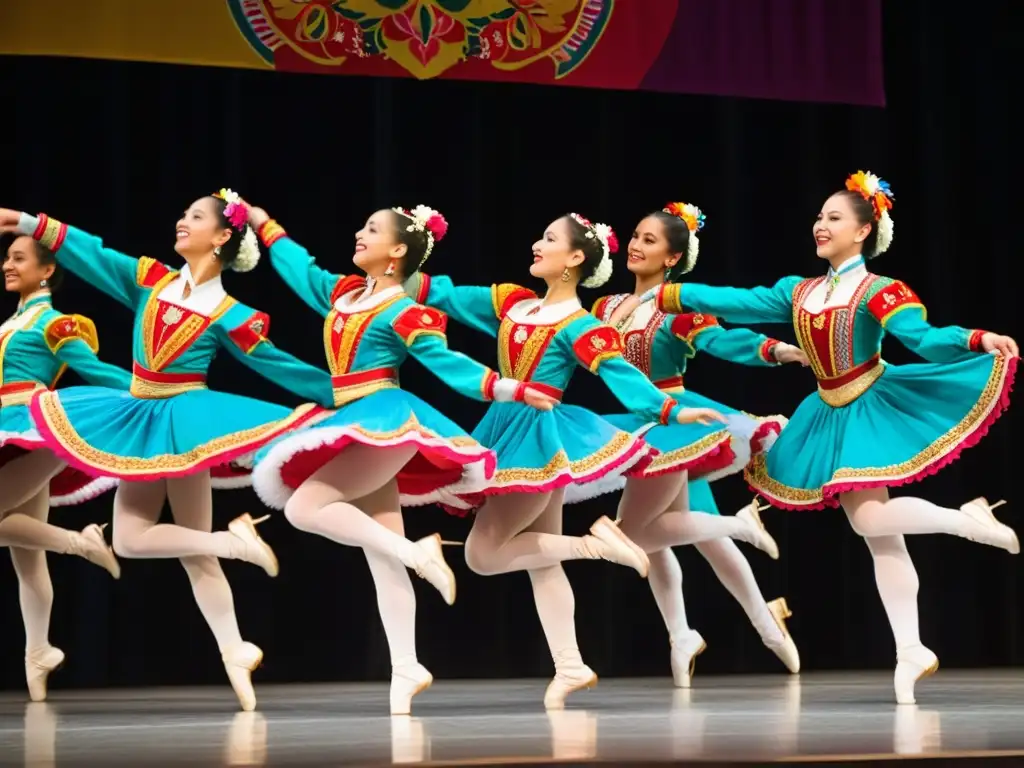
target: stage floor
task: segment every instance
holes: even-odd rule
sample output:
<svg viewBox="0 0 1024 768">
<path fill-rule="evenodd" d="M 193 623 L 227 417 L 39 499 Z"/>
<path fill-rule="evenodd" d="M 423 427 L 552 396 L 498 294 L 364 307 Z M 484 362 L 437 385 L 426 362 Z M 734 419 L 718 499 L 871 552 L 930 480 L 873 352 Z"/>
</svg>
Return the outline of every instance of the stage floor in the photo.
<svg viewBox="0 0 1024 768">
<path fill-rule="evenodd" d="M 489 765 L 514 762 L 587 761 L 646 762 L 846 759 L 880 759 L 907 756 L 1024 755 L 1024 672 L 947 672 L 920 683 L 916 707 L 892 704 L 891 677 L 885 673 L 700 677 L 690 691 L 672 689 L 669 679 L 603 680 L 595 690 L 575 694 L 565 712 L 546 713 L 541 705 L 546 680 L 440 681 L 416 700 L 414 717 L 389 717 L 385 683 L 259 686 L 260 712 L 238 713 L 229 687 L 55 692 L 47 704 L 28 704 L 21 693 L 0 695 L 0 765 L 66 766 L 75 765 L 315 765 L 416 763 Z"/>
</svg>

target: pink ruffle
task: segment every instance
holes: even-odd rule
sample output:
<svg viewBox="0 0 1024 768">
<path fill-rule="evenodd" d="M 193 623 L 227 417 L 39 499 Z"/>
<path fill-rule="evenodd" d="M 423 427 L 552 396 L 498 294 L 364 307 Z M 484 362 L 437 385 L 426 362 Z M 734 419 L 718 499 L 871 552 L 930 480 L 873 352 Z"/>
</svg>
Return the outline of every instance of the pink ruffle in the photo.
<svg viewBox="0 0 1024 768">
<path fill-rule="evenodd" d="M 751 455 L 757 455 L 764 452 L 763 445 L 764 441 L 773 433 L 777 436 L 782 433 L 783 425 L 775 420 L 769 419 L 760 423 L 758 427 L 750 439 Z"/>
<path fill-rule="evenodd" d="M 707 452 L 692 459 L 682 461 L 653 470 L 648 469 L 658 454 L 653 448 L 643 464 L 622 473 L 627 477 L 642 477 L 647 478 L 688 471 L 691 481 L 728 467 L 737 457 L 731 446 L 731 438 L 727 436 Z"/>
<path fill-rule="evenodd" d="M 882 487 L 897 487 L 921 481 L 926 477 L 934 475 L 959 458 L 963 451 L 975 445 L 985 437 L 991 427 L 1002 415 L 1010 405 L 1010 394 L 1013 389 L 1019 357 L 1013 357 L 1008 360 L 1004 377 L 996 403 L 983 421 L 957 445 L 950 451 L 912 475 L 904 478 L 884 480 L 852 480 L 825 484 L 822 489 L 823 500 L 812 504 L 798 505 L 775 498 L 770 493 L 749 483 L 748 476 L 748 485 L 752 491 L 761 496 L 773 506 L 792 511 L 834 509 L 840 506 L 839 495 L 853 491 Z"/>
<path fill-rule="evenodd" d="M 631 466 L 630 462 L 638 462 L 649 461 L 655 450 L 641 438 L 637 438 L 630 444 L 629 449 L 610 462 L 585 475 L 577 477 L 566 471 L 561 472 L 549 480 L 539 485 L 527 485 L 523 484 L 503 486 L 492 486 L 479 493 L 458 495 L 469 507 L 464 509 L 441 503 L 441 507 L 450 514 L 463 518 L 476 509 L 482 506 L 488 496 L 504 495 L 513 493 L 534 494 L 547 493 L 574 483 L 582 485 L 599 479 L 626 466 Z"/>
</svg>

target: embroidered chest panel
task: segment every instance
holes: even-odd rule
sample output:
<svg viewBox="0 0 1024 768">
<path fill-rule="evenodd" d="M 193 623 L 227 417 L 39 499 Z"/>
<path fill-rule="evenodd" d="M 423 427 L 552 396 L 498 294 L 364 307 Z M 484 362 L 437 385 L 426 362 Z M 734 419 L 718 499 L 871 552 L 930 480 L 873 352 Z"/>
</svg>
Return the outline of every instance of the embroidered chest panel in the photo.
<svg viewBox="0 0 1024 768">
<path fill-rule="evenodd" d="M 392 297 L 367 310 L 351 312 L 344 312 L 332 307 L 326 318 L 323 332 L 325 353 L 331 375 L 340 375 L 350 372 L 361 344 L 374 321 L 383 311 L 405 298 L 404 294 Z"/>
<path fill-rule="evenodd" d="M 507 315 L 501 321 L 498 336 L 498 346 L 499 368 L 502 376 L 513 378 L 523 381 L 530 381 L 546 351 L 557 334 L 570 323 L 587 313 L 582 309 L 557 323 L 546 325 L 529 325 L 516 322 Z"/>
<path fill-rule="evenodd" d="M 623 337 L 623 357 L 650 378 L 652 374 L 652 357 L 656 336 L 669 315 L 656 309 L 643 329 L 630 330 L 635 312 L 644 305 L 639 305 L 634 311 L 623 316 L 616 322 L 612 322 L 613 315 L 630 294 L 620 294 L 611 297 L 605 301 L 601 309 L 599 319 L 614 326 Z"/>
<path fill-rule="evenodd" d="M 233 306 L 236 300 L 226 295 L 208 316 L 160 299 L 160 292 L 179 276 L 177 272 L 171 272 L 159 280 L 150 293 L 142 313 L 142 345 L 146 366 L 150 371 L 163 371 L 196 343 L 211 325 Z"/>
<path fill-rule="evenodd" d="M 810 292 L 824 281 L 824 277 L 808 279 L 798 284 L 793 294 L 793 326 L 800 346 L 808 356 L 813 371 L 818 378 L 828 378 L 840 375 L 854 367 L 854 328 L 859 308 L 876 276 L 868 273 L 861 281 L 847 304 L 828 307 L 816 313 L 805 310 L 803 305 Z"/>
</svg>

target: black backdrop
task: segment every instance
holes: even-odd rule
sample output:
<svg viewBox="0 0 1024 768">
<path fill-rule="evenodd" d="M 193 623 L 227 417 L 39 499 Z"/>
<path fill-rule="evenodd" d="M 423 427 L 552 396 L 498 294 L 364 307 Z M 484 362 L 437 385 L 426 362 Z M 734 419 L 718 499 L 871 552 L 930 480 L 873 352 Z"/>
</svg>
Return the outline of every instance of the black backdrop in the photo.
<svg viewBox="0 0 1024 768">
<path fill-rule="evenodd" d="M 568 209 L 613 224 L 624 239 L 642 214 L 674 198 L 697 202 L 709 215 L 696 280 L 743 286 L 822 269 L 811 251 L 810 225 L 820 203 L 851 171 L 867 167 L 890 180 L 896 193 L 894 248 L 874 268 L 908 281 L 927 301 L 932 322 L 1019 332 L 1009 251 L 1020 202 L 1015 176 L 1020 167 L 1009 116 L 1012 87 L 1010 2 L 976 4 L 971 15 L 940 13 L 930 1 L 885 3 L 887 109 L 466 83 L 371 80 L 74 60 L 0 59 L 0 80 L 8 85 L 0 205 L 50 213 L 102 236 L 116 249 L 171 258 L 174 221 L 191 200 L 225 184 L 265 207 L 328 267 L 348 269 L 353 234 L 376 207 L 428 203 L 446 213 L 452 229 L 428 266 L 468 284 L 528 280 L 529 247 L 549 221 Z M 212 638 L 195 606 L 183 571 L 172 561 L 126 561 L 120 583 L 76 558 L 50 557 L 56 595 L 51 640 L 68 651 L 67 670 L 53 679 L 55 687 L 226 682 Z M 385 679 L 389 660 L 362 554 L 296 531 L 277 515 L 262 528 L 283 561 L 281 576 L 273 581 L 251 566 L 227 561 L 243 634 L 267 651 L 260 681 Z M 790 624 L 807 669 L 889 667 L 895 654 L 866 549 L 838 511 L 793 513 L 765 512 L 783 554 L 777 564 L 744 546 L 767 598 L 785 594 L 796 614 Z M 935 535 L 909 542 L 921 576 L 922 636 L 948 666 L 1013 665 L 1021 660 L 1020 563 L 999 550 Z M 438 678 L 548 676 L 552 670 L 524 574 L 478 578 L 449 550 L 461 590 L 452 609 L 419 582 L 419 655 Z M 589 663 L 605 676 L 668 674 L 668 642 L 645 582 L 608 563 L 568 563 L 576 594 L 580 646 Z M 708 567 L 692 548 L 681 550 L 690 620 L 709 639 L 700 672 L 782 671 Z M 702 356 L 691 368 L 690 387 L 753 412 L 789 412 L 814 386 L 807 370 L 755 371 Z M 977 495 L 1013 499 L 1011 440 L 1020 417 L 1011 412 L 978 448 L 911 491 L 953 507 Z M 272 313 L 274 342 L 311 362 L 322 364 L 320 322 L 263 263 L 254 274 L 227 276 L 227 288 L 242 300 Z M 130 315 L 121 306 L 71 277 L 56 303 L 97 320 L 105 359 L 129 366 Z M 0 567 L 0 687 L 21 688 L 22 643 L 14 573 Z M 470 428 L 483 406 L 460 399 L 415 363 L 409 363 L 402 382 Z M 292 404 L 298 400 L 225 359 L 212 372 L 213 387 Z M 429 507 L 406 513 L 410 535 L 439 530 L 448 538 L 464 538 L 468 523 Z M 80 507 L 54 511 L 52 520 L 71 527 L 109 519 L 110 495 Z M 599 382 L 580 370 L 567 397 L 596 409 L 615 406 Z M 219 492 L 215 522 L 221 527 L 241 511 L 261 509 L 253 492 Z M 566 532 L 579 533 L 617 502 L 608 497 L 566 510 Z M 453 327 L 450 345 L 494 365 L 493 341 Z M 721 508 L 729 513 L 750 498 L 741 480 L 732 478 L 715 486 Z M 897 343 L 887 342 L 886 357 L 895 363 L 912 359 Z M 632 283 L 621 268 L 609 288 L 625 291 Z M 791 328 L 774 327 L 771 332 L 791 340 Z"/>
</svg>

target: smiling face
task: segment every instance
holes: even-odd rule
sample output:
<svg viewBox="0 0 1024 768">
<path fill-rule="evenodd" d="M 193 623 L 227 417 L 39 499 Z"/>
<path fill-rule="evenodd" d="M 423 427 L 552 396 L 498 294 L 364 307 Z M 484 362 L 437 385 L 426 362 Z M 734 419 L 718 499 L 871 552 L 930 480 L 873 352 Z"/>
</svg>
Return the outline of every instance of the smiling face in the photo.
<svg viewBox="0 0 1024 768">
<path fill-rule="evenodd" d="M 207 256 L 219 246 L 224 246 L 234 234 L 228 223 L 224 220 L 217 200 L 212 197 L 204 197 L 193 202 L 176 225 L 175 251 L 184 258 Z"/>
<path fill-rule="evenodd" d="M 371 215 L 364 225 L 355 235 L 355 250 L 352 261 L 367 275 L 377 277 L 383 274 L 391 263 L 404 258 L 409 248 L 399 240 L 398 231 L 399 219 L 403 217 L 391 210 L 381 209 Z"/>
<path fill-rule="evenodd" d="M 56 268 L 55 260 L 45 264 L 39 259 L 40 246 L 29 236 L 20 236 L 15 239 L 10 246 L 3 261 L 3 271 L 6 290 L 24 296 L 40 290 L 42 281 L 51 279 Z"/>
<path fill-rule="evenodd" d="M 640 221 L 633 233 L 627 251 L 627 269 L 639 277 L 651 277 L 664 272 L 677 264 L 681 258 L 682 250 L 674 253 L 669 238 L 668 226 L 679 220 L 664 213 L 669 219 L 667 224 L 660 215 L 652 214 Z"/>
<path fill-rule="evenodd" d="M 818 256 L 831 262 L 835 265 L 860 253 L 872 227 L 871 221 L 863 221 L 854 206 L 854 201 L 849 193 L 839 192 L 828 198 L 816 218 L 812 231 Z"/>
<path fill-rule="evenodd" d="M 574 247 L 572 225 L 567 217 L 561 217 L 550 224 L 541 239 L 533 244 L 533 262 L 530 268 L 531 275 L 549 282 L 559 280 L 567 269 L 571 271 L 580 266 L 584 260 L 584 252 L 578 247 Z"/>
</svg>

